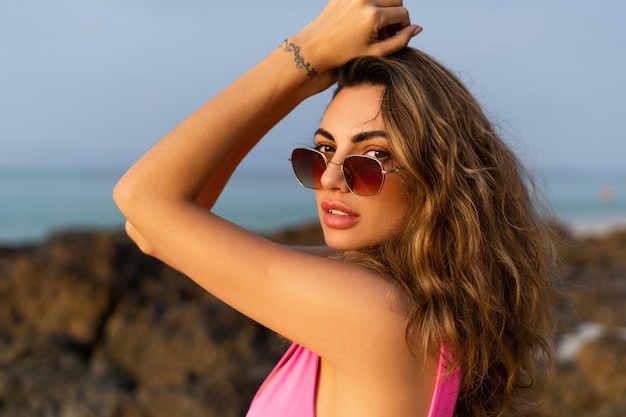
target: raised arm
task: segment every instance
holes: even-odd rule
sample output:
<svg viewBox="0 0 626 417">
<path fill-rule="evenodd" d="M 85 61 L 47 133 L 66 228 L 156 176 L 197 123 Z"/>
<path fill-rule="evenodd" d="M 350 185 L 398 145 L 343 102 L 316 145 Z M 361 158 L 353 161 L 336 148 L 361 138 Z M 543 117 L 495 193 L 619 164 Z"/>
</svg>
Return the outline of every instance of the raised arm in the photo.
<svg viewBox="0 0 626 417">
<path fill-rule="evenodd" d="M 347 264 L 311 256 L 274 245 L 215 216 L 204 208 L 212 205 L 237 164 L 262 136 L 304 99 L 328 87 L 332 82 L 330 71 L 353 57 L 363 55 L 386 55 L 404 47 L 421 28 L 409 25 L 409 17 L 400 0 L 332 0 L 317 18 L 299 34 L 289 38 L 260 63 L 196 111 L 146 153 L 121 179 L 114 190 L 114 200 L 131 225 L 129 229 L 142 248 L 183 272 L 209 291 L 245 314 L 291 339 L 326 352 L 336 350 L 342 330 L 359 320 L 367 320 L 369 308 L 380 302 L 389 287 L 372 273 Z M 390 37 L 378 35 L 391 24 L 398 29 L 398 34 Z M 366 278 L 357 285 L 358 302 L 350 303 L 355 295 L 356 275 Z"/>
<path fill-rule="evenodd" d="M 379 2 L 367 1 L 331 1 L 318 17 L 298 35 L 284 40 L 277 49 L 286 55 L 289 74 L 297 76 L 292 86 L 286 86 L 288 97 L 275 97 L 277 104 L 267 103 L 266 107 L 261 106 L 260 110 L 266 110 L 263 120 L 265 124 L 256 126 L 256 130 L 247 137 L 240 136 L 242 142 L 220 164 L 216 174 L 210 177 L 199 195 L 198 200 L 205 208 L 211 208 L 236 167 L 257 142 L 279 121 L 304 99 L 326 89 L 333 81 L 329 71 L 356 56 L 371 55 L 386 55 L 406 45 L 409 39 L 422 29 L 417 26 L 409 26 L 409 17 L 400 0 L 384 0 Z M 269 70 L 276 76 L 282 79 L 283 73 L 281 68 L 270 66 Z M 245 97 L 252 92 L 242 85 Z M 247 88 L 259 89 L 260 85 L 252 85 Z M 347 44 L 352 44 L 354 49 L 346 48 Z M 300 70 L 295 74 L 290 73 L 295 69 Z M 266 74 L 254 74 L 263 78 Z M 267 85 L 271 88 L 280 86 Z"/>
</svg>

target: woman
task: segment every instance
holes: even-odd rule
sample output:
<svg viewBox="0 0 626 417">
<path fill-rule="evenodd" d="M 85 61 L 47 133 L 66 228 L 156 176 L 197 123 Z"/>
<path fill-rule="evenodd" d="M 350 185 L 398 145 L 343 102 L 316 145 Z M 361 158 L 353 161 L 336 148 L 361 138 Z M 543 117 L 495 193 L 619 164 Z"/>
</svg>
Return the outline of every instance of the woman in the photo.
<svg viewBox="0 0 626 417">
<path fill-rule="evenodd" d="M 113 196 L 127 219 L 127 231 L 142 250 L 178 269 L 228 304 L 294 342 L 292 346 L 258 391 L 247 416 L 349 417 L 412 416 L 451 416 L 456 407 L 457 415 L 494 416 L 519 407 L 521 389 L 533 382 L 535 352 L 548 351 L 550 285 L 547 274 L 550 250 L 516 160 L 496 134 L 467 90 L 452 74 L 423 53 L 405 47 L 422 29 L 411 22 L 401 0 L 331 0 L 321 14 L 299 34 L 289 38 L 265 59 L 190 116 L 146 154 L 120 179 Z M 211 214 L 210 209 L 238 163 L 269 129 L 306 98 L 326 89 L 336 80 L 339 86 L 314 136 L 314 149 L 294 149 L 291 159 L 298 181 L 315 192 L 327 249 L 297 251 L 271 243 Z"/>
</svg>

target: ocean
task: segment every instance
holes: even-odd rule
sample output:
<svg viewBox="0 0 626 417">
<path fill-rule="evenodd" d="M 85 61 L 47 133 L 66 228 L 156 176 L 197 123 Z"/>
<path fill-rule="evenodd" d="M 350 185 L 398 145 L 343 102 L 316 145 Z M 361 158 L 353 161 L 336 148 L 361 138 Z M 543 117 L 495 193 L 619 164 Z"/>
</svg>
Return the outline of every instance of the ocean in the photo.
<svg viewBox="0 0 626 417">
<path fill-rule="evenodd" d="M 111 200 L 111 191 L 124 169 L 98 168 L 81 169 L 59 168 L 41 169 L 1 168 L 0 173 L 0 245 L 21 245 L 41 242 L 52 233 L 68 230 L 114 230 L 123 228 L 123 218 Z M 250 169 L 235 173 L 214 209 L 217 214 L 255 232 L 264 233 L 297 225 L 317 219 L 313 193 L 301 187 L 293 178 L 289 165 L 280 168 L 264 169 L 254 172 Z M 603 232 L 617 225 L 626 227 L 626 169 L 594 169 L 552 168 L 538 171 L 536 175 L 542 191 L 555 216 L 574 231 L 582 233 Z"/>
</svg>

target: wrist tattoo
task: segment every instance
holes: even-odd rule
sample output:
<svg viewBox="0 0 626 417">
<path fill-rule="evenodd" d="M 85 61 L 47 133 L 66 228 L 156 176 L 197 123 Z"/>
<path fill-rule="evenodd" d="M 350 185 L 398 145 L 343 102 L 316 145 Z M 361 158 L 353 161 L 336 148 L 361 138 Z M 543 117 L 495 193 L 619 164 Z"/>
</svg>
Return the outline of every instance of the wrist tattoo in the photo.
<svg viewBox="0 0 626 417">
<path fill-rule="evenodd" d="M 297 68 L 306 70 L 307 75 L 311 77 L 317 75 L 317 71 L 313 68 L 311 64 L 306 62 L 302 56 L 300 52 L 300 47 L 294 44 L 289 42 L 287 38 L 282 43 L 284 52 L 293 52 L 296 65 Z"/>
</svg>

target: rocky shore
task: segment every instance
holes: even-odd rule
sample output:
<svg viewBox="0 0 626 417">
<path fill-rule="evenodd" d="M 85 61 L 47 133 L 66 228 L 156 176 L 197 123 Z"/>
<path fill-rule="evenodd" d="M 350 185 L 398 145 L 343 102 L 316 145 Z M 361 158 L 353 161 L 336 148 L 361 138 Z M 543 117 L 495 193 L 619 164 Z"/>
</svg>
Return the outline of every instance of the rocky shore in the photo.
<svg viewBox="0 0 626 417">
<path fill-rule="evenodd" d="M 0 417 L 142 417 L 199 416 L 242 417 L 258 386 L 287 346 L 277 336 L 227 307 L 180 274 L 140 253 L 123 233 L 85 232 L 69 232 L 53 235 L 43 244 L 31 247 L 0 247 Z M 558 315 L 559 330 L 555 341 L 558 359 L 552 380 L 539 386 L 545 397 L 534 417 L 626 416 L 626 230 L 615 231 L 602 237 L 584 238 L 568 237 L 564 229 L 560 251 L 564 268 L 557 278 L 562 293 Z M 318 227 L 304 227 L 277 233 L 269 238 L 290 244 L 311 244 L 320 242 L 321 234 Z"/>
</svg>

